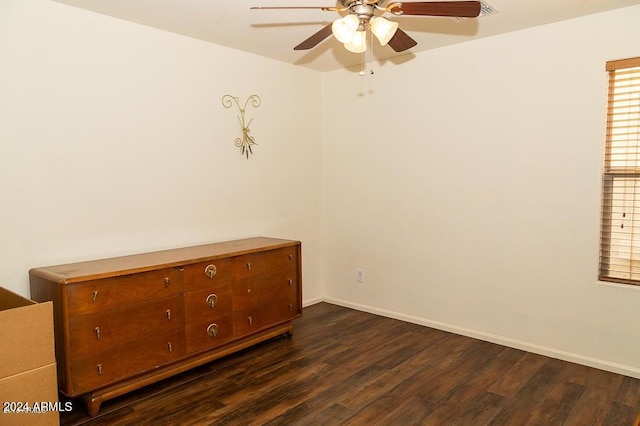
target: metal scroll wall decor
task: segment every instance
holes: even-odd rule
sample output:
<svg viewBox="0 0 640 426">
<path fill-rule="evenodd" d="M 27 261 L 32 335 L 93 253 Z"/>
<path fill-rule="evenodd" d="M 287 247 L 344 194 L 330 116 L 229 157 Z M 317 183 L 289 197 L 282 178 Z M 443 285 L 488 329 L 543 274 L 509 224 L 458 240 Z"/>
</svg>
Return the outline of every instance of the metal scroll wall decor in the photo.
<svg viewBox="0 0 640 426">
<path fill-rule="evenodd" d="M 247 122 L 245 118 L 245 111 L 250 101 L 254 108 L 258 108 L 262 102 L 258 95 L 253 95 L 249 96 L 242 107 L 238 98 L 230 95 L 224 95 L 222 98 L 222 103 L 225 108 L 231 108 L 235 102 L 240 112 L 240 116 L 237 117 L 242 131 L 242 137 L 235 138 L 235 145 L 241 149 L 241 155 L 246 156 L 247 160 L 249 158 L 249 154 L 253 154 L 252 150 L 252 146 L 257 144 L 254 137 L 250 135 L 250 126 L 253 120 L 252 118 Z"/>
</svg>

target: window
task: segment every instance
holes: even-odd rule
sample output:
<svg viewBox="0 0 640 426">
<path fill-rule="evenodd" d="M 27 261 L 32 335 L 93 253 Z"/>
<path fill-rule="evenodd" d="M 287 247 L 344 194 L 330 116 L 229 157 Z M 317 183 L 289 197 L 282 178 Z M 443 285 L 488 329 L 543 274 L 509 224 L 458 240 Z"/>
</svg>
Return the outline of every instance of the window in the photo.
<svg viewBox="0 0 640 426">
<path fill-rule="evenodd" d="M 606 134 L 603 176 L 603 192 L 601 220 L 600 266 L 599 279 L 603 280 L 640 285 L 640 57 L 607 62 L 606 69 L 609 75 Z"/>
</svg>

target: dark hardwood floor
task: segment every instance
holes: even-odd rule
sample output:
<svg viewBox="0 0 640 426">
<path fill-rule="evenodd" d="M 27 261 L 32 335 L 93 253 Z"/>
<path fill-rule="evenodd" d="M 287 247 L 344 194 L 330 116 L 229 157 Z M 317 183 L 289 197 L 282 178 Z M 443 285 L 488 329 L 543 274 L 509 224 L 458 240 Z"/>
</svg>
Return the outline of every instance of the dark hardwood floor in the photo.
<svg viewBox="0 0 640 426">
<path fill-rule="evenodd" d="M 74 411 L 61 414 L 61 425 L 315 425 L 631 425 L 640 409 L 640 381 L 635 379 L 470 338 L 324 303 L 304 308 L 303 317 L 295 321 L 294 337 L 275 339 L 110 401 L 104 403 L 98 416 L 90 419 L 80 401 L 74 401 Z"/>
</svg>

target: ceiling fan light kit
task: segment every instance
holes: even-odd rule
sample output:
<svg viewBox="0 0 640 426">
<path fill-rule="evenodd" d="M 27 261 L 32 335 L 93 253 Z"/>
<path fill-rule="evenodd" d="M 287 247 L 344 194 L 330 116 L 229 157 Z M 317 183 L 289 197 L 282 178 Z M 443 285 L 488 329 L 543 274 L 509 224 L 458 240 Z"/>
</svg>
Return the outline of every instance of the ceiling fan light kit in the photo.
<svg viewBox="0 0 640 426">
<path fill-rule="evenodd" d="M 351 42 L 357 31 L 360 25 L 360 21 L 357 16 L 349 14 L 342 18 L 336 19 L 333 23 L 331 28 L 333 34 L 337 40 L 344 44 Z"/>
<path fill-rule="evenodd" d="M 332 34 L 351 52 L 361 53 L 367 50 L 366 33 L 369 29 L 384 47 L 387 43 L 395 52 L 402 52 L 415 46 L 417 42 L 399 28 L 399 24 L 376 14 L 390 13 L 394 15 L 417 16 L 431 16 L 457 18 L 474 18 L 480 15 L 482 5 L 481 1 L 437 1 L 415 2 L 392 2 L 387 5 L 387 0 L 337 0 L 342 7 L 326 6 L 317 7 L 301 6 L 254 7 L 250 9 L 318 9 L 323 11 L 342 12 L 349 12 L 346 16 L 336 19 L 333 23 L 326 26 L 298 45 L 293 50 L 307 50 L 313 48 Z"/>
<path fill-rule="evenodd" d="M 376 37 L 379 41 L 382 46 L 388 45 L 387 44 L 395 34 L 399 27 L 399 24 L 396 22 L 390 21 L 383 17 L 373 16 L 370 21 L 370 28 L 372 32 Z"/>
<path fill-rule="evenodd" d="M 361 53 L 367 50 L 366 39 L 366 29 L 369 28 L 379 41 L 382 46 L 386 45 L 395 34 L 399 26 L 397 22 L 390 21 L 383 17 L 372 16 L 369 21 L 360 18 L 352 13 L 334 21 L 331 26 L 334 37 L 343 44 L 346 49 L 354 53 Z"/>
<path fill-rule="evenodd" d="M 350 42 L 344 44 L 344 47 L 349 51 L 355 53 L 362 53 L 367 50 L 366 35 L 366 31 L 356 31 L 356 32 Z"/>
<path fill-rule="evenodd" d="M 332 33 L 344 46 L 348 50 L 354 53 L 362 53 L 367 50 L 366 39 L 366 31 L 370 29 L 383 46 L 392 38 L 398 27 L 397 23 L 389 21 L 382 17 L 375 16 L 373 12 L 377 9 L 385 10 L 378 5 L 379 1 L 367 0 L 341 0 L 341 4 L 345 6 L 343 10 L 349 10 L 349 14 L 334 21 L 332 25 Z"/>
</svg>

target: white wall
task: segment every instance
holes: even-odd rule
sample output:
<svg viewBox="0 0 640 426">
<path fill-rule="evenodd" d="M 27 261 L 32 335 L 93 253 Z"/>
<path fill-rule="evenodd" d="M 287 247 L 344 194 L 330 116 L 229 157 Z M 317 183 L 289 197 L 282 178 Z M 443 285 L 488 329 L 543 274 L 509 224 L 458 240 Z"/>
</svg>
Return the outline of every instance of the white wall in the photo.
<svg viewBox="0 0 640 426">
<path fill-rule="evenodd" d="M 0 285 L 28 296 L 28 270 L 32 267 L 79 261 L 260 235 L 303 240 L 304 300 L 321 297 L 319 277 L 319 221 L 321 76 L 315 72 L 45 0 L 1 0 L 0 13 Z M 251 159 L 242 158 L 233 140 L 240 135 L 237 109 L 225 109 L 220 101 L 225 93 L 240 97 L 242 102 L 253 93 L 263 99 L 260 108 L 247 107 L 247 119 L 254 118 L 250 128 L 258 144 Z"/>
<path fill-rule="evenodd" d="M 640 377 L 640 341 L 637 328 L 640 323 L 640 287 L 613 285 L 597 282 L 600 192 L 607 76 L 604 70 L 605 61 L 640 55 L 640 6 L 628 8 L 425 52 L 402 65 L 376 64 L 373 77 L 342 70 L 324 74 L 323 225 L 326 296 L 333 302 L 437 327 Z M 355 283 L 355 268 L 365 269 L 365 284 Z"/>
<path fill-rule="evenodd" d="M 606 87 L 604 61 L 640 55 L 639 6 L 426 52 L 401 65 L 381 64 L 372 79 L 344 71 L 318 73 L 44 0 L 2 0 L 0 14 L 0 284 L 28 296 L 28 268 L 259 235 L 303 240 L 304 301 L 327 300 L 640 377 L 639 288 L 597 283 L 599 198 Z M 247 110 L 258 145 L 251 159 L 241 158 L 232 141 L 239 135 L 235 111 L 222 108 L 220 100 L 225 93 L 245 98 L 254 92 L 262 97 L 262 107 Z M 365 284 L 355 284 L 355 268 L 365 268 Z"/>
</svg>

